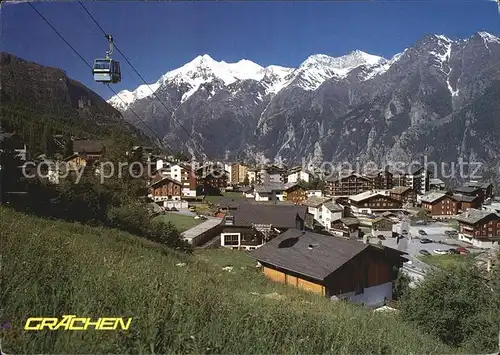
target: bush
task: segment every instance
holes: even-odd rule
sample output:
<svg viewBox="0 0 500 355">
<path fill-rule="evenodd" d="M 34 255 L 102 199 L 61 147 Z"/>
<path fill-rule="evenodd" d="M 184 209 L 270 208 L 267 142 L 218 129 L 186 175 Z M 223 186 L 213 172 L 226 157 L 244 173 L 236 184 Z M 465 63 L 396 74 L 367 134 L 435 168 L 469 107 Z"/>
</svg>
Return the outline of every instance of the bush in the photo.
<svg viewBox="0 0 500 355">
<path fill-rule="evenodd" d="M 498 308 L 492 308 L 493 302 L 493 294 L 474 265 L 466 263 L 453 265 L 447 268 L 433 271 L 406 296 L 402 298 L 401 309 L 402 318 L 414 323 L 422 329 L 440 338 L 444 343 L 456 347 L 464 348 L 468 351 L 477 353 L 486 351 L 491 352 L 497 349 L 498 324 L 493 320 L 498 318 Z"/>
<path fill-rule="evenodd" d="M 147 207 L 142 204 L 135 203 L 119 207 L 114 207 L 110 208 L 107 217 L 109 226 L 123 230 L 179 250 L 189 251 L 189 247 L 183 240 L 180 233 L 173 224 L 156 221 L 152 220 Z"/>
</svg>

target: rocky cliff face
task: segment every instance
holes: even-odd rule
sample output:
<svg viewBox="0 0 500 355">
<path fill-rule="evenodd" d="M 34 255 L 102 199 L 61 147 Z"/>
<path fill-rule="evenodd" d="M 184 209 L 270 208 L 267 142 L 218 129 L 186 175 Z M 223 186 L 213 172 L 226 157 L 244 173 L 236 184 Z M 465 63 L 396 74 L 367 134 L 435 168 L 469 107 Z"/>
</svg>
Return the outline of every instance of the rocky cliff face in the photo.
<svg viewBox="0 0 500 355">
<path fill-rule="evenodd" d="M 377 162 L 414 159 L 427 155 L 432 159 L 454 162 L 460 158 L 477 160 L 490 163 L 498 159 L 500 134 L 495 116 L 499 114 L 500 39 L 485 32 L 480 32 L 467 39 L 455 41 L 439 35 L 429 35 L 389 60 L 357 51 L 339 58 L 317 55 L 310 56 L 297 68 L 270 67 L 264 68 L 248 61 L 233 63 L 218 62 L 207 56 L 200 56 L 184 66 L 166 74 L 151 86 L 163 104 L 144 85 L 133 92 L 120 92 L 119 96 L 128 100 L 123 106 L 116 97 L 108 101 L 122 111 L 126 119 L 134 121 L 133 111 L 146 118 L 169 143 L 194 154 L 220 159 L 281 160 L 289 163 L 330 161 L 373 160 Z"/>
</svg>

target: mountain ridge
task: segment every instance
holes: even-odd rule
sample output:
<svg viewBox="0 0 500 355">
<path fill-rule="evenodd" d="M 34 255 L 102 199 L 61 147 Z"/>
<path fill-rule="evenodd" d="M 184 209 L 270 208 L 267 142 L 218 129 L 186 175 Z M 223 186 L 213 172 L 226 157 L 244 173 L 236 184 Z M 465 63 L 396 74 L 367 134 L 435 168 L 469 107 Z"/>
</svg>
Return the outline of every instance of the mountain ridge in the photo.
<svg viewBox="0 0 500 355">
<path fill-rule="evenodd" d="M 423 37 L 407 48 L 388 59 L 358 51 L 354 51 L 337 58 L 321 55 L 310 55 L 299 67 L 289 69 L 272 79 L 255 80 L 248 76 L 228 83 L 221 78 L 208 75 L 196 86 L 165 80 L 154 93 L 174 112 L 176 120 L 160 106 L 156 97 L 150 96 L 130 103 L 130 108 L 147 118 L 169 142 L 195 156 L 256 161 L 287 160 L 291 163 L 296 163 L 303 158 L 307 161 L 342 161 L 358 157 L 362 160 L 374 160 L 379 163 L 391 159 L 405 159 L 441 150 L 439 146 L 425 147 L 416 141 L 426 136 L 430 140 L 440 126 L 430 124 L 451 117 L 452 124 L 466 106 L 476 108 L 468 115 L 479 115 L 481 110 L 474 103 L 487 104 L 481 97 L 492 91 L 492 87 L 500 77 L 500 38 L 484 32 L 478 32 L 466 39 L 453 40 L 442 35 L 431 34 Z M 461 143 L 453 140 L 468 141 L 468 151 L 482 151 L 474 158 L 487 162 L 496 156 L 480 147 L 480 138 L 477 143 L 463 137 L 471 132 L 470 127 L 448 142 L 455 145 L 455 154 L 446 149 L 448 155 L 436 158 L 454 161 L 467 150 L 457 148 Z M 126 108 L 123 112 L 125 119 L 135 120 Z M 180 130 L 178 121 L 188 130 L 189 135 Z M 433 128 L 426 132 L 419 132 L 427 125 Z M 470 123 L 478 124 L 479 117 Z"/>
</svg>

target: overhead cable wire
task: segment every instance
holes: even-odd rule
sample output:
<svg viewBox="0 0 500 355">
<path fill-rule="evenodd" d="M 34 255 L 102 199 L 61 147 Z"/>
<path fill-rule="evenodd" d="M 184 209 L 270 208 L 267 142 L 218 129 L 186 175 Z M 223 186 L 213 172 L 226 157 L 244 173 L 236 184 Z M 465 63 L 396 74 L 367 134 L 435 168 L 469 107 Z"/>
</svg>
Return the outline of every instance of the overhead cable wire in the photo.
<svg viewBox="0 0 500 355">
<path fill-rule="evenodd" d="M 171 116 L 172 118 L 187 135 L 196 146 L 197 144 L 192 135 L 177 118 L 175 114 L 175 110 L 172 110 L 165 104 L 151 87 L 150 85 L 144 78 L 131 62 L 128 58 L 120 49 L 115 43 L 113 43 L 116 50 L 124 59 L 136 74 L 149 89 L 152 94 Z M 83 2 L 79 0 L 80 5 L 93 21 L 105 36 L 108 34 L 92 14 L 83 3 Z M 198 145 L 203 149 L 202 144 Z M 205 156 L 206 154 L 204 151 L 203 153 Z"/>
<path fill-rule="evenodd" d="M 32 3 L 31 1 L 26 1 L 31 7 L 45 22 L 71 49 L 91 70 L 93 69 L 92 65 L 70 44 L 64 37 L 50 22 Z M 129 108 L 132 113 L 136 116 L 138 120 L 142 122 L 144 126 L 148 128 L 164 147 L 172 153 L 172 151 L 157 134 L 151 127 L 147 125 L 145 121 L 133 110 Z M 122 103 L 126 104 L 122 98 L 117 94 L 115 90 L 108 85 L 106 85 L 122 102 Z"/>
</svg>

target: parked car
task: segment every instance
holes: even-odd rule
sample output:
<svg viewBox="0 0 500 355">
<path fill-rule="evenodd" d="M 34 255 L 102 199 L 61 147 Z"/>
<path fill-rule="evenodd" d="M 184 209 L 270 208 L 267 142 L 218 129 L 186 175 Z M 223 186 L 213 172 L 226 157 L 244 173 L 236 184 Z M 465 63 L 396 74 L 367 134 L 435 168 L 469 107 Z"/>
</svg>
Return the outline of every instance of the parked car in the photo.
<svg viewBox="0 0 500 355">
<path fill-rule="evenodd" d="M 382 235 L 378 235 L 377 238 L 381 240 L 385 240 L 386 238 Z"/>
<path fill-rule="evenodd" d="M 179 210 L 175 207 L 171 207 L 170 211 L 177 211 Z"/>
<path fill-rule="evenodd" d="M 196 207 L 194 206 L 190 206 L 189 209 L 189 211 L 194 212 L 196 211 Z"/>
<path fill-rule="evenodd" d="M 468 254 L 469 252 L 469 250 L 463 247 L 456 248 L 456 250 L 461 254 Z"/>
<path fill-rule="evenodd" d="M 417 220 L 415 223 L 415 225 L 427 225 L 427 222 L 424 220 Z"/>
<path fill-rule="evenodd" d="M 423 249 L 421 250 L 419 250 L 419 254 L 423 255 L 424 256 L 429 256 L 432 254 L 428 251 Z"/>
<path fill-rule="evenodd" d="M 401 233 L 401 235 L 406 236 L 408 235 L 408 231 L 407 230 L 403 230 Z"/>
<path fill-rule="evenodd" d="M 445 233 L 447 235 L 456 235 L 459 233 L 455 230 L 446 230 Z"/>
<path fill-rule="evenodd" d="M 418 233 L 421 235 L 427 235 L 427 233 L 423 230 L 418 230 Z"/>
<path fill-rule="evenodd" d="M 432 240 L 427 238 L 424 238 L 420 240 L 421 245 L 422 244 L 426 244 L 434 242 Z"/>
<path fill-rule="evenodd" d="M 451 254 L 460 254 L 460 253 L 456 248 L 452 248 L 448 250 L 448 253 Z"/>
<path fill-rule="evenodd" d="M 448 250 L 436 249 L 435 248 L 434 253 L 440 255 L 445 255 L 449 254 Z"/>
</svg>

